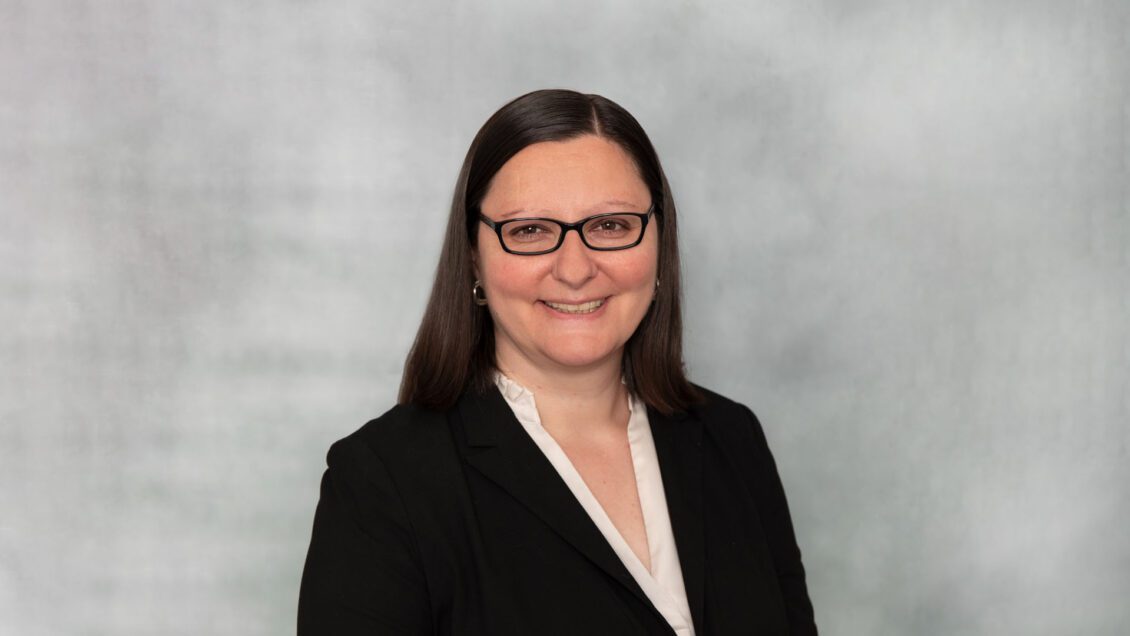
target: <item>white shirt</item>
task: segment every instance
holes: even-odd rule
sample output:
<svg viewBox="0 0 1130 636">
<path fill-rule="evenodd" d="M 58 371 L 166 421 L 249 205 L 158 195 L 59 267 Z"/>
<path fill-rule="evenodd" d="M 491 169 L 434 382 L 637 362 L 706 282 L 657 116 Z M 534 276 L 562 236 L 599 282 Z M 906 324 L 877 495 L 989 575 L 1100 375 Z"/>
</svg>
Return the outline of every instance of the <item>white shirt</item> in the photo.
<svg viewBox="0 0 1130 636">
<path fill-rule="evenodd" d="M 561 447 L 542 425 L 532 392 L 501 373 L 496 372 L 494 381 L 519 422 L 559 474 L 646 595 L 679 636 L 691 636 L 695 634 L 672 530 L 656 452 L 645 405 L 634 395 L 629 396 L 630 414 L 627 431 L 639 498 L 647 536 L 652 570 L 648 571 L 617 529 Z"/>
</svg>

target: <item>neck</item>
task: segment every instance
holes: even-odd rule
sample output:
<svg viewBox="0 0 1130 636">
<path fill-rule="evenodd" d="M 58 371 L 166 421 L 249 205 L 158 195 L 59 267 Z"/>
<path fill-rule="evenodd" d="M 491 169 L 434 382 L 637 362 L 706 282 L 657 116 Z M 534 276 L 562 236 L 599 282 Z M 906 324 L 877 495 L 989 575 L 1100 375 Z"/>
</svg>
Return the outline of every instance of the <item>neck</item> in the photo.
<svg viewBox="0 0 1130 636">
<path fill-rule="evenodd" d="M 500 347 L 496 355 L 498 368 L 501 372 L 533 393 L 542 425 L 557 439 L 577 435 L 589 438 L 603 434 L 615 434 L 624 430 L 628 420 L 628 391 L 621 381 L 622 373 L 619 356 L 611 356 L 608 360 L 583 367 L 563 367 L 558 365 L 534 364 L 524 357 Z"/>
</svg>

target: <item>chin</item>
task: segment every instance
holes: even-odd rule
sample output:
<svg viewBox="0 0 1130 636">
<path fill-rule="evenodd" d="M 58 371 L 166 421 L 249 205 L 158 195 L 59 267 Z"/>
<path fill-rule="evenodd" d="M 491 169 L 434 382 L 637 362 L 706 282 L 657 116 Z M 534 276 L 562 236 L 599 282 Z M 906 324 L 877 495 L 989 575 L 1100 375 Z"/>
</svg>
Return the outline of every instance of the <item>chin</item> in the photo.
<svg viewBox="0 0 1130 636">
<path fill-rule="evenodd" d="M 593 366 L 606 361 L 611 357 L 618 357 L 618 350 L 608 347 L 567 347 L 563 348 L 552 348 L 545 351 L 545 357 L 563 366 L 572 367 L 582 367 Z"/>
</svg>

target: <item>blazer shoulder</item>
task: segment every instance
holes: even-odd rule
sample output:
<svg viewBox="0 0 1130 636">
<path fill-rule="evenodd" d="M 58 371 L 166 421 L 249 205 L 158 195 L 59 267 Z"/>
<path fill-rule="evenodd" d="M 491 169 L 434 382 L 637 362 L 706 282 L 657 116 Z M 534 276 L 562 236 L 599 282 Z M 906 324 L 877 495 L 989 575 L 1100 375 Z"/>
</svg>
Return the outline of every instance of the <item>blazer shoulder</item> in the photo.
<svg viewBox="0 0 1130 636">
<path fill-rule="evenodd" d="M 744 404 L 697 384 L 693 384 L 703 399 L 689 408 L 688 413 L 700 421 L 707 432 L 719 438 L 733 440 L 737 438 L 749 440 L 751 432 L 755 440 L 764 438 L 764 432 L 760 422 L 752 409 Z"/>
<path fill-rule="evenodd" d="M 412 405 L 397 404 L 381 415 L 368 421 L 354 432 L 333 443 L 328 454 L 328 458 L 338 453 L 354 454 L 358 453 L 375 455 L 385 463 L 396 463 L 398 458 L 417 457 L 437 448 L 451 446 L 446 412 L 429 410 Z"/>
<path fill-rule="evenodd" d="M 700 385 L 691 383 L 701 396 L 702 400 L 692 405 L 689 410 L 690 414 L 706 422 L 720 421 L 727 422 L 751 418 L 755 421 L 758 420 L 749 406 L 720 394 Z"/>
</svg>

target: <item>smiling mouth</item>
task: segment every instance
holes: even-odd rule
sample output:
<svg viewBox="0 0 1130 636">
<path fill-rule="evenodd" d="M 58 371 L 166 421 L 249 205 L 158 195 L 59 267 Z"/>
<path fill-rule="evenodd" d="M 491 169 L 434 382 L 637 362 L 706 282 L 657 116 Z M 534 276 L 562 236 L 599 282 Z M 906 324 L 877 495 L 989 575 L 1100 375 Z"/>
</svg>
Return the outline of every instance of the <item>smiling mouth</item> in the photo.
<svg viewBox="0 0 1130 636">
<path fill-rule="evenodd" d="M 571 304 L 559 303 L 547 301 L 541 301 L 553 309 L 564 313 L 575 314 L 585 314 L 594 312 L 600 308 L 604 303 L 606 299 L 600 299 L 576 305 Z"/>
</svg>

